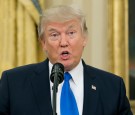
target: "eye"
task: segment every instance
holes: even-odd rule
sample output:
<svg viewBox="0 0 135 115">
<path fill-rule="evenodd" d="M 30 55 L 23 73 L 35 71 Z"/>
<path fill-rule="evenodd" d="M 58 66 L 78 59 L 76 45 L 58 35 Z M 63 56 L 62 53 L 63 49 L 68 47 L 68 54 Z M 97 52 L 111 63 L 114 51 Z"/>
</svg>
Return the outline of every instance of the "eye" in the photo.
<svg viewBox="0 0 135 115">
<path fill-rule="evenodd" d="M 71 35 L 75 34 L 75 31 L 72 31 L 68 32 L 69 35 Z"/>
<path fill-rule="evenodd" d="M 56 32 L 52 32 L 54 33 L 51 33 L 49 37 L 51 40 L 55 40 L 59 39 L 60 35 L 60 34 Z"/>
<path fill-rule="evenodd" d="M 77 32 L 75 31 L 70 31 L 66 34 L 68 34 L 68 36 L 73 37 L 71 38 L 75 37 L 75 36 Z"/>
<path fill-rule="evenodd" d="M 60 34 L 56 33 L 53 33 L 52 32 L 51 37 L 56 37 Z"/>
</svg>

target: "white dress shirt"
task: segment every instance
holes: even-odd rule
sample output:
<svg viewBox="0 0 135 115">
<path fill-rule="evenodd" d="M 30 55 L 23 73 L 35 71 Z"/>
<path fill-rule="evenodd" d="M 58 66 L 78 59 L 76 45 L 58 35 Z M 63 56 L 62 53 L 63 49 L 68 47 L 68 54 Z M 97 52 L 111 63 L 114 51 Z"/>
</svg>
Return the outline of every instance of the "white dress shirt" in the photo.
<svg viewBox="0 0 135 115">
<path fill-rule="evenodd" d="M 79 64 L 72 70 L 68 72 L 71 74 L 72 78 L 69 82 L 70 82 L 70 86 L 75 97 L 77 104 L 79 112 L 79 115 L 82 115 L 83 107 L 83 100 L 84 84 L 83 79 L 84 81 L 83 69 L 82 60 L 80 60 Z M 57 100 L 56 100 L 57 102 L 57 106 L 56 104 L 57 108 L 56 109 L 57 115 L 60 115 L 60 100 L 61 92 L 64 80 L 60 85 L 59 83 L 57 95 Z M 53 96 L 53 92 L 52 88 L 53 84 L 50 80 L 51 97 L 51 101 Z M 51 74 L 51 70 L 53 65 L 50 63 L 50 60 L 49 63 L 49 74 Z"/>
</svg>

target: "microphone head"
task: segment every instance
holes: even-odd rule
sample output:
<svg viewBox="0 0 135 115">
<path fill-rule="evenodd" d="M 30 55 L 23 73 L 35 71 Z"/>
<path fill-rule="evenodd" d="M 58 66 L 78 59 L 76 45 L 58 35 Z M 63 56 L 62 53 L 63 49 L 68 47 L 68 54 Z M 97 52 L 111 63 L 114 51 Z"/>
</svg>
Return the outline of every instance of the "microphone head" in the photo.
<svg viewBox="0 0 135 115">
<path fill-rule="evenodd" d="M 54 83 L 54 78 L 57 74 L 57 77 L 59 84 L 62 83 L 63 79 L 64 81 L 64 68 L 63 64 L 59 63 L 55 63 L 52 68 L 50 78 L 53 83 Z"/>
</svg>

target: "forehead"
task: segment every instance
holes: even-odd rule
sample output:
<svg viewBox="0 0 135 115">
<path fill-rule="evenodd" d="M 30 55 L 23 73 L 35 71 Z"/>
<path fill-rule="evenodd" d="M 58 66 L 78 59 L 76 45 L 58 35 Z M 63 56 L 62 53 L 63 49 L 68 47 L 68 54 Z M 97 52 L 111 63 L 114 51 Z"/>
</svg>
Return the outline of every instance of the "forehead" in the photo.
<svg viewBox="0 0 135 115">
<path fill-rule="evenodd" d="M 73 28 L 78 29 L 80 27 L 80 23 L 79 20 L 75 19 L 74 19 L 72 20 L 71 20 L 63 22 L 49 22 L 45 25 L 45 29 L 46 31 L 50 31 L 53 30 L 51 31 L 55 30 L 68 29 L 72 28 L 71 29 Z"/>
</svg>

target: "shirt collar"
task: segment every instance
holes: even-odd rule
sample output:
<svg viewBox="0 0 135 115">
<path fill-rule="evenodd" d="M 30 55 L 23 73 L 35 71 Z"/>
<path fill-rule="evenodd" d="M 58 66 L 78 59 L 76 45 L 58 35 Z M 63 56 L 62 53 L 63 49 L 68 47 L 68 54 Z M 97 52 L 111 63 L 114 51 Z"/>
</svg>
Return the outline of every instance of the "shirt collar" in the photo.
<svg viewBox="0 0 135 115">
<path fill-rule="evenodd" d="M 83 80 L 83 67 L 82 60 L 80 60 L 79 64 L 73 69 L 70 71 L 68 72 L 71 74 L 73 82 L 77 85 L 78 85 L 81 83 L 79 82 Z M 52 66 L 53 66 L 51 62 L 49 60 L 49 76 L 51 74 Z"/>
<path fill-rule="evenodd" d="M 70 71 L 68 72 L 71 74 L 73 82 L 77 85 L 79 85 L 81 83 L 79 82 L 83 80 L 83 69 L 82 60 L 80 60 L 79 64 L 73 69 Z"/>
</svg>

